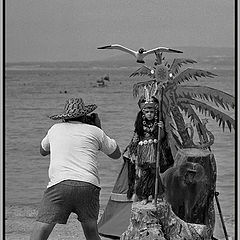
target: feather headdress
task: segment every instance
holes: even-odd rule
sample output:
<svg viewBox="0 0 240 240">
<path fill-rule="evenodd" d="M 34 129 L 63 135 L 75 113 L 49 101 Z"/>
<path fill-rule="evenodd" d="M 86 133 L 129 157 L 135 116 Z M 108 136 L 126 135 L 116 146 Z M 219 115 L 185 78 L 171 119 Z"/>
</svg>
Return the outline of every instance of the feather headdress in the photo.
<svg viewBox="0 0 240 240">
<path fill-rule="evenodd" d="M 138 102 L 140 109 L 149 108 L 157 108 L 158 106 L 158 98 L 157 100 L 156 96 L 158 89 L 158 87 L 157 82 L 153 82 L 152 84 L 146 85 L 143 88 L 143 94 L 140 98 Z"/>
</svg>

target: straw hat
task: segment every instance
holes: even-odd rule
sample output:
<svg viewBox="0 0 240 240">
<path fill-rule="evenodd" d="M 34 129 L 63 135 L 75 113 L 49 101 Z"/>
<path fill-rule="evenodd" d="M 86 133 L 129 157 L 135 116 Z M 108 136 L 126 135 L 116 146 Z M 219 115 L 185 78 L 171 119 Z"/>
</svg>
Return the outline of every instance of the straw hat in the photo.
<svg viewBox="0 0 240 240">
<path fill-rule="evenodd" d="M 83 98 L 72 98 L 67 100 L 63 112 L 59 114 L 51 115 L 48 117 L 54 120 L 64 119 L 68 119 L 77 118 L 88 114 L 96 109 L 98 107 L 94 104 L 90 105 L 85 105 L 82 99 Z"/>
</svg>

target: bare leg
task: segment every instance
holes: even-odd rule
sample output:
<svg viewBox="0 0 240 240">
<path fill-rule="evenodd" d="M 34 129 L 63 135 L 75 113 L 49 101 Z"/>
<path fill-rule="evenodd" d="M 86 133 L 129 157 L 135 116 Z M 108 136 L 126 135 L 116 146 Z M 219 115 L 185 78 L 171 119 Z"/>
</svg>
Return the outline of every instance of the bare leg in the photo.
<svg viewBox="0 0 240 240">
<path fill-rule="evenodd" d="M 36 222 L 33 228 L 32 235 L 31 233 L 30 240 L 47 240 L 55 225 L 56 225 L 55 223 L 49 224 L 48 223 Z"/>
<path fill-rule="evenodd" d="M 84 233 L 84 234 L 87 240 L 101 240 L 101 239 L 98 233 L 97 222 L 96 220 L 92 220 L 87 222 L 83 222 L 81 223 Z"/>
</svg>

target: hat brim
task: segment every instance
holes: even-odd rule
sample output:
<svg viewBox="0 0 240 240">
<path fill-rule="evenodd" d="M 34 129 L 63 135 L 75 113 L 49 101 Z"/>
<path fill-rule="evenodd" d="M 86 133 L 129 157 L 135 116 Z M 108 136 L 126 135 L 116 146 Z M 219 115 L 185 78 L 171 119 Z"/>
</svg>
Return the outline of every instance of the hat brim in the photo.
<svg viewBox="0 0 240 240">
<path fill-rule="evenodd" d="M 49 116 L 49 118 L 53 120 L 68 119 L 77 118 L 88 114 L 95 110 L 97 107 L 97 105 L 93 104 L 85 106 L 85 108 L 78 111 L 79 112 L 71 113 L 63 113 L 52 115 Z"/>
</svg>

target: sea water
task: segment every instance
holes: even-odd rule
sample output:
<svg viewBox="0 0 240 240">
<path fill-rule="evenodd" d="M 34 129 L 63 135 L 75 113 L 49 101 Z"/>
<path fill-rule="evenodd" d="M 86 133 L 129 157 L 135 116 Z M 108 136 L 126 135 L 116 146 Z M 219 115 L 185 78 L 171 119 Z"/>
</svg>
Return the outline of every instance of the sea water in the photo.
<svg viewBox="0 0 240 240">
<path fill-rule="evenodd" d="M 28 63 L 28 65 L 16 64 L 7 67 L 5 74 L 5 190 L 5 206 L 26 206 L 35 209 L 38 205 L 48 182 L 48 173 L 49 157 L 42 157 L 39 153 L 39 144 L 49 128 L 56 122 L 48 118 L 48 116 L 62 111 L 66 99 L 73 97 L 82 97 L 87 105 L 94 103 L 99 107 L 95 110 L 99 115 L 102 121 L 102 128 L 107 134 L 117 140 L 122 152 L 132 137 L 135 119 L 138 111 L 137 99 L 133 98 L 132 91 L 133 83 L 150 79 L 146 77 L 129 78 L 129 75 L 139 67 L 111 67 L 96 66 L 90 63 L 75 65 L 59 63 L 51 64 L 47 63 L 41 64 Z M 234 129 L 230 132 L 226 126 L 224 133 L 216 121 L 207 116 L 209 120 L 207 127 L 215 135 L 215 141 L 212 148 L 217 164 L 217 191 L 220 192 L 219 199 L 225 222 L 229 233 L 233 233 L 235 218 L 235 152 Z M 219 57 L 207 62 L 203 61 L 193 67 L 211 71 L 219 76 L 212 78 L 199 78 L 198 83 L 194 80 L 184 84 L 208 86 L 221 90 L 234 96 L 234 67 L 232 63 Z M 99 158 L 99 171 L 102 189 L 100 198 L 101 204 L 101 210 L 105 208 L 110 194 L 123 163 L 123 159 L 113 160 L 100 153 Z M 98 87 L 96 81 L 106 74 L 110 74 L 110 82 L 106 82 L 107 87 Z M 234 118 L 234 110 L 226 113 Z"/>
</svg>

